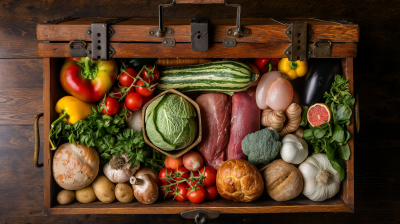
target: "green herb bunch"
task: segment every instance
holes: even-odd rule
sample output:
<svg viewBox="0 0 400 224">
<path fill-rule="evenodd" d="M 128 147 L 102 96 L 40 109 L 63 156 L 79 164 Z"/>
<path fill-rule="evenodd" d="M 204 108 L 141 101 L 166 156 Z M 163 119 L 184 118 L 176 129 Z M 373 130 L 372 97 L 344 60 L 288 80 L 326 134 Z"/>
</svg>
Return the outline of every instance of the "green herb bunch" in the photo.
<svg viewBox="0 0 400 224">
<path fill-rule="evenodd" d="M 125 152 L 127 153 L 128 163 L 131 163 L 131 167 L 143 165 L 158 171 L 162 169 L 163 163 L 166 156 L 147 145 L 144 141 L 142 131 L 138 132 L 126 127 L 126 124 L 122 118 L 117 115 L 111 116 L 103 114 L 92 107 L 93 114 L 89 114 L 87 119 L 77 121 L 74 125 L 63 121 L 58 123 L 49 137 L 57 140 L 58 144 L 61 142 L 68 142 L 76 145 L 79 143 L 96 149 L 100 155 L 102 164 L 106 163 L 114 156 L 119 157 Z"/>
<path fill-rule="evenodd" d="M 350 149 L 347 142 L 350 137 L 350 133 L 346 130 L 346 126 L 350 124 L 350 119 L 352 112 L 350 106 L 354 106 L 355 100 L 349 91 L 348 81 L 340 75 L 336 75 L 334 82 L 329 92 L 325 92 L 324 97 L 326 99 L 325 103 L 329 106 L 332 113 L 332 118 L 330 122 L 327 122 L 319 126 L 315 127 L 310 126 L 310 128 L 304 131 L 303 137 L 308 143 L 312 145 L 314 149 L 314 153 L 318 153 L 325 152 L 333 168 L 339 172 L 342 180 L 345 178 L 345 160 L 348 160 L 350 156 Z M 303 106 L 302 122 L 301 123 L 302 127 L 307 125 L 307 114 L 308 108 Z"/>
</svg>

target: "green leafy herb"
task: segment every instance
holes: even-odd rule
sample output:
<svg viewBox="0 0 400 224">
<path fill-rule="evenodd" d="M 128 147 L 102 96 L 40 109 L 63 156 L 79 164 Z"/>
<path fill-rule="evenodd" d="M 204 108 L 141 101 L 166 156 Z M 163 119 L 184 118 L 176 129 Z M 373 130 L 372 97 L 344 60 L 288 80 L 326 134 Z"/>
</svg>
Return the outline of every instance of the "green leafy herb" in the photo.
<svg viewBox="0 0 400 224">
<path fill-rule="evenodd" d="M 98 152 L 101 158 L 103 164 L 109 161 L 114 156 L 119 157 L 125 152 L 127 153 L 127 157 L 132 167 L 136 165 L 138 166 L 142 165 L 150 167 L 156 170 L 161 170 L 165 156 L 159 152 L 153 149 L 144 142 L 143 136 L 142 132 L 133 131 L 132 129 L 127 128 L 124 120 L 117 115 L 111 116 L 105 115 L 93 108 L 92 109 L 93 114 L 90 114 L 87 119 L 77 121 L 74 125 L 63 121 L 58 123 L 49 137 L 54 139 L 58 142 L 69 142 L 77 145 L 78 143 L 83 144 L 89 147 L 94 147 Z"/>
<path fill-rule="evenodd" d="M 307 118 L 307 114 L 309 107 L 305 106 L 300 106 L 302 107 L 302 111 L 301 118 L 300 126 L 305 127 L 303 126 L 307 126 L 308 122 Z"/>
</svg>

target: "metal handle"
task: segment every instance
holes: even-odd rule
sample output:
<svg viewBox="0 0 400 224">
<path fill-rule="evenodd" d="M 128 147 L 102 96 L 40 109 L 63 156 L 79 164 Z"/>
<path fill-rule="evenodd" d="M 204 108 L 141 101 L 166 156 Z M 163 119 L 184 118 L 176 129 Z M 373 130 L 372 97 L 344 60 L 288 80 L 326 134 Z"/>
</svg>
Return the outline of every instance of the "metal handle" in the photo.
<svg viewBox="0 0 400 224">
<path fill-rule="evenodd" d="M 200 212 L 195 218 L 195 223 L 198 224 L 205 224 L 206 220 L 206 216 L 202 213 Z"/>
<path fill-rule="evenodd" d="M 39 120 L 43 115 L 43 113 L 36 115 L 34 126 L 35 139 L 34 156 L 34 163 L 36 167 L 42 167 L 44 163 L 38 164 L 38 160 L 40 148 L 40 141 L 39 124 Z"/>
<path fill-rule="evenodd" d="M 355 96 L 355 117 L 356 133 L 359 133 L 360 129 L 360 121 L 359 106 L 359 102 L 358 93 L 356 93 Z"/>
</svg>

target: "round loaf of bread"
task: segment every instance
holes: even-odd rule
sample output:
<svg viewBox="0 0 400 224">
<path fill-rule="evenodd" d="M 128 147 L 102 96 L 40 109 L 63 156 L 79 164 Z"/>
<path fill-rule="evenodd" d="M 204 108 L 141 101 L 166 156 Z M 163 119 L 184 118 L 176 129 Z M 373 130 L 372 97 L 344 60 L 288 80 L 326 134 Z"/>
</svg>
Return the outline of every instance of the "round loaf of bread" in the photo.
<svg viewBox="0 0 400 224">
<path fill-rule="evenodd" d="M 303 179 L 301 174 L 299 170 L 293 165 L 288 163 L 281 159 L 272 162 L 264 171 L 263 176 L 265 181 L 268 194 L 276 201 L 285 201 L 290 200 L 298 196 L 302 192 L 303 186 Z"/>
<path fill-rule="evenodd" d="M 216 183 L 217 189 L 219 194 L 224 198 L 231 200 L 243 202 L 250 202 L 255 200 L 261 196 L 263 192 L 264 186 L 263 180 L 261 175 L 257 168 L 252 164 L 245 160 L 239 159 L 225 161 L 218 170 L 217 174 Z"/>
<path fill-rule="evenodd" d="M 94 148 L 83 145 L 77 145 L 66 143 L 58 147 L 53 157 L 53 175 L 55 180 L 59 186 L 65 189 L 70 190 L 77 190 L 85 187 L 91 184 L 95 179 L 98 173 L 99 169 L 99 164 L 100 160 L 97 152 Z"/>
</svg>

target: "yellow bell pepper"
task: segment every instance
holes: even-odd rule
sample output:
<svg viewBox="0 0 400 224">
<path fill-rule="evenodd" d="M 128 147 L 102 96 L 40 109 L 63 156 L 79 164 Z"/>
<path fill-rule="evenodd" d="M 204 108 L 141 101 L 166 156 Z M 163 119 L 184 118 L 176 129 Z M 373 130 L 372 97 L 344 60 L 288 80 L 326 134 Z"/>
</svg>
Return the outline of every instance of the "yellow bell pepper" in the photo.
<svg viewBox="0 0 400 224">
<path fill-rule="evenodd" d="M 279 61 L 278 66 L 278 70 L 288 76 L 290 80 L 293 80 L 299 77 L 300 77 L 304 76 L 307 72 L 308 68 L 307 61 L 299 61 L 301 60 L 293 61 L 293 62 L 288 60 L 288 58 L 283 58 Z"/>
</svg>

